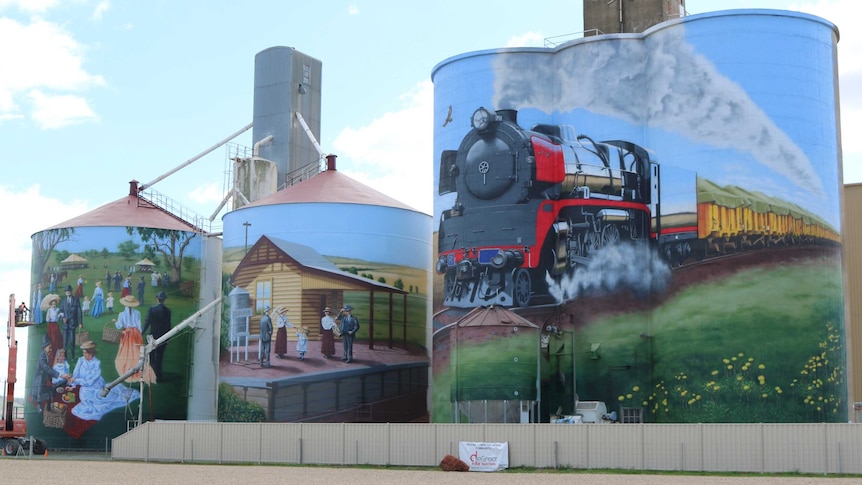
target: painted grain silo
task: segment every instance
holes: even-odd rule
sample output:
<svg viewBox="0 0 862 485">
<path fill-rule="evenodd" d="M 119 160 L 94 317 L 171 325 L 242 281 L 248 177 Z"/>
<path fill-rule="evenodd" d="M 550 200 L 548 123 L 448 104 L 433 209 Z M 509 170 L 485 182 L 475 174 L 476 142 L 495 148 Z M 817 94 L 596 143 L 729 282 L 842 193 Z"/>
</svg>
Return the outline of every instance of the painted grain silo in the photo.
<svg viewBox="0 0 862 485">
<path fill-rule="evenodd" d="M 575 365 L 555 378 L 577 384 L 578 399 L 604 402 L 621 416 L 641 416 L 645 422 L 845 422 L 848 415 L 841 245 L 840 162 L 836 52 L 838 33 L 835 25 L 812 15 L 774 10 L 735 10 L 691 16 L 660 23 L 641 33 L 590 36 L 547 48 L 511 48 L 465 53 L 440 62 L 431 72 L 435 88 L 435 214 L 437 237 L 434 328 L 441 329 L 479 306 L 498 305 L 575 335 Z M 554 373 L 542 372 L 541 399 L 554 401 Z M 435 361 L 433 382 L 451 382 L 453 370 Z M 433 389 L 434 410 L 447 405 L 449 389 Z"/>
<path fill-rule="evenodd" d="M 407 421 L 423 417 L 427 412 L 429 310 L 430 216 L 374 190 L 335 170 L 335 156 L 329 156 L 326 170 L 223 216 L 225 294 L 248 293 L 249 320 L 237 332 L 249 335 L 248 341 L 233 340 L 227 350 L 236 357 L 230 366 L 223 367 L 219 376 L 272 422 L 366 420 Z M 360 322 L 350 362 L 342 339 L 334 338 L 328 314 L 337 319 L 348 305 Z M 268 362 L 260 353 L 261 320 L 267 316 L 274 327 Z M 358 407 L 366 404 L 380 414 L 357 412 Z"/>
<path fill-rule="evenodd" d="M 455 422 L 480 423 L 522 423 L 537 422 L 539 415 L 538 407 L 540 388 L 540 328 L 532 322 L 504 308 L 492 306 L 487 308 L 478 307 L 453 324 L 442 330 L 449 334 L 448 357 L 452 379 L 450 385 L 450 399 L 455 409 L 452 413 Z"/>
<path fill-rule="evenodd" d="M 47 440 L 50 446 L 91 449 L 124 432 L 138 420 L 169 419 L 216 420 L 217 353 L 217 311 L 199 312 L 218 296 L 220 272 L 205 270 L 221 263 L 221 241 L 199 227 L 164 209 L 163 197 L 154 192 L 142 192 L 136 181 L 131 182 L 128 196 L 34 234 L 32 268 L 34 325 L 28 329 L 27 370 L 26 382 L 28 402 L 25 412 L 29 431 Z M 194 315 L 194 331 L 180 332 L 166 343 L 161 360 L 149 359 L 141 371 L 132 374 L 140 360 L 140 345 L 162 323 L 149 313 L 161 297 L 170 311 L 170 325 L 176 328 Z M 103 387 L 111 390 L 102 395 Z"/>
</svg>

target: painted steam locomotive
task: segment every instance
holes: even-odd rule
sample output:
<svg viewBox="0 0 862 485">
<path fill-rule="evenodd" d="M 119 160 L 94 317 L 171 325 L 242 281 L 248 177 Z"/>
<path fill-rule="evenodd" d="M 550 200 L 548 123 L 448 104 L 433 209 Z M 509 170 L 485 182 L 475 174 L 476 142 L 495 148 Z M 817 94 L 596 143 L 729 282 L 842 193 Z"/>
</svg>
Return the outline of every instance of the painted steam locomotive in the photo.
<svg viewBox="0 0 862 485">
<path fill-rule="evenodd" d="M 746 207 L 725 207 L 700 198 L 702 180 L 694 172 L 667 166 L 666 188 L 662 191 L 661 168 L 648 150 L 631 142 L 618 140 L 597 142 L 566 125 L 539 124 L 527 131 L 518 124 L 516 110 L 489 111 L 481 107 L 472 114 L 471 127 L 457 150 L 445 150 L 440 158 L 438 194 L 457 194 L 453 206 L 442 212 L 438 233 L 438 257 L 435 270 L 444 280 L 444 306 L 465 308 L 489 305 L 524 307 L 549 294 L 549 285 L 589 263 L 605 248 L 624 245 L 658 251 L 670 265 L 678 265 L 694 255 L 699 258 L 715 253 L 779 244 L 801 235 L 837 240 L 838 233 L 812 216 L 761 214 Z"/>
</svg>

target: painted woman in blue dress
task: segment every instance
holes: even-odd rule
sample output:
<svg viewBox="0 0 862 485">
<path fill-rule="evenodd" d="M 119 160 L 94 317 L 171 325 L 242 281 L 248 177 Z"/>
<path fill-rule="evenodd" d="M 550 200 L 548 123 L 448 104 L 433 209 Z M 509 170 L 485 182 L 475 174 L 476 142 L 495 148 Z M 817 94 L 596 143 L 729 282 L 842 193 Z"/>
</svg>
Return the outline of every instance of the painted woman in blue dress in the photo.
<svg viewBox="0 0 862 485">
<path fill-rule="evenodd" d="M 95 286 L 94 292 L 92 297 L 91 314 L 94 318 L 98 318 L 104 311 L 104 293 L 101 287 L 101 281 L 96 281 Z"/>
<path fill-rule="evenodd" d="M 102 389 L 105 385 L 105 381 L 101 374 L 101 364 L 96 355 L 95 344 L 91 341 L 86 341 L 80 347 L 83 351 L 83 356 L 78 359 L 71 380 L 71 385 L 80 386 L 79 395 L 80 401 L 71 410 L 72 414 L 83 420 L 99 420 L 106 414 L 115 409 L 123 407 L 140 398 L 140 393 L 136 390 L 120 385 L 112 388 L 105 398 L 101 396 Z"/>
<path fill-rule="evenodd" d="M 42 289 L 41 283 L 37 283 L 34 289 L 33 294 L 31 300 L 33 307 L 31 311 L 33 315 L 33 321 L 35 324 L 39 324 L 43 323 L 43 311 L 40 304 L 43 298 Z"/>
</svg>

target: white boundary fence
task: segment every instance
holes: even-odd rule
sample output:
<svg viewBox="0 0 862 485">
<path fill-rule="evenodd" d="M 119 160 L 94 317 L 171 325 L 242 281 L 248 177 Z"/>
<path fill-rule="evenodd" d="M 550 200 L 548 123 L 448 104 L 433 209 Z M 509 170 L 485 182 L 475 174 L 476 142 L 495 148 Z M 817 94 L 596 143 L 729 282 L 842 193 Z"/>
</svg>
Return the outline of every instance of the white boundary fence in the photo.
<svg viewBox="0 0 862 485">
<path fill-rule="evenodd" d="M 116 460 L 199 463 L 239 463 L 266 464 L 437 466 L 447 453 L 458 457 L 459 441 L 490 442 L 509 442 L 509 467 L 653 470 L 662 471 L 845 474 L 862 474 L 862 424 L 618 424 L 596 425 L 557 424 L 524 424 L 280 423 L 233 423 L 158 421 L 146 423 L 112 440 L 112 458 Z"/>
</svg>

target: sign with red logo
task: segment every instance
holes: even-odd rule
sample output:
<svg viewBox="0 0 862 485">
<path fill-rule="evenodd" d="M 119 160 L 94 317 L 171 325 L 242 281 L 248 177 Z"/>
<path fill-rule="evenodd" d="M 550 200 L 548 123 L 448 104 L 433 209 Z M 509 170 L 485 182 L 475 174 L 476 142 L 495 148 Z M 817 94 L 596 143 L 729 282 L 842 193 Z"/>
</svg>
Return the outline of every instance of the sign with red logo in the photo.
<svg viewBox="0 0 862 485">
<path fill-rule="evenodd" d="M 496 471 L 508 468 L 508 442 L 499 443 L 467 442 L 462 442 L 459 442 L 459 458 L 470 466 L 470 471 Z"/>
</svg>

